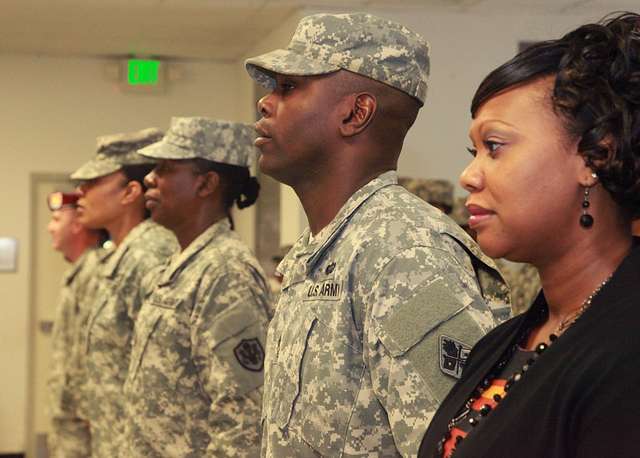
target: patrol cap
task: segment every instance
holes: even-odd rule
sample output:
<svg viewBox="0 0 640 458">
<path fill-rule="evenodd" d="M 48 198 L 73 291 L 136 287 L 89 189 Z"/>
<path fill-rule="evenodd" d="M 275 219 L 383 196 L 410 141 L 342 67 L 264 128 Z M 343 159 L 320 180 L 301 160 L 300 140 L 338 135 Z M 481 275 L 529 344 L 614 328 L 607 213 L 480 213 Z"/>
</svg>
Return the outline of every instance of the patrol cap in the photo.
<svg viewBox="0 0 640 458">
<path fill-rule="evenodd" d="M 398 177 L 398 183 L 412 193 L 429 203 L 446 207 L 450 212 L 453 207 L 453 197 L 454 189 L 453 185 L 450 181 L 442 179 L 428 179 L 404 177 Z"/>
<path fill-rule="evenodd" d="M 328 74 L 343 69 L 362 75 L 396 88 L 415 98 L 423 105 L 426 98 L 429 69 L 429 45 L 423 38 L 400 24 L 365 13 L 353 13 L 349 14 L 319 14 L 307 16 L 301 19 L 291 41 L 286 49 L 279 49 L 245 60 L 245 67 L 251 77 L 263 86 L 271 88 L 275 87 L 274 73 L 286 75 L 307 76 Z"/>
<path fill-rule="evenodd" d="M 201 117 L 174 117 L 171 121 L 171 126 L 162 140 L 138 150 L 139 155 L 155 159 L 189 159 L 200 158 L 215 162 L 244 167 L 250 167 L 257 156 L 257 151 L 254 145 L 255 129 L 247 124 L 217 120 Z"/>
<path fill-rule="evenodd" d="M 79 198 L 80 198 L 80 194 L 76 192 L 68 193 L 58 191 L 50 193 L 47 197 L 47 202 L 48 206 L 51 211 L 59 210 L 64 207 L 68 206 L 75 207 Z"/>
<path fill-rule="evenodd" d="M 452 212 L 450 216 L 459 226 L 464 227 L 468 226 L 468 221 L 470 215 L 465 205 L 466 199 L 465 197 L 460 197 L 455 200 Z"/>
<path fill-rule="evenodd" d="M 137 150 L 149 144 L 156 142 L 162 138 L 163 132 L 156 128 L 149 128 L 144 130 L 128 133 L 120 133 L 112 135 L 98 137 L 97 142 L 97 153 L 95 157 L 83 165 L 71 175 L 71 179 L 76 180 L 90 180 L 108 175 L 119 170 L 124 166 L 155 163 L 153 161 L 135 154 Z"/>
</svg>

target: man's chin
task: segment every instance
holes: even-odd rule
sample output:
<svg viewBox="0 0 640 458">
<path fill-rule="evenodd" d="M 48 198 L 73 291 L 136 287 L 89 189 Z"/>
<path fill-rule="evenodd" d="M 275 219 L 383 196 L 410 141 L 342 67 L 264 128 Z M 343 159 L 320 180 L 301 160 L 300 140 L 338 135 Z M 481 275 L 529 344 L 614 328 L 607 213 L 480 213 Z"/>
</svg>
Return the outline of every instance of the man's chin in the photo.
<svg viewBox="0 0 640 458">
<path fill-rule="evenodd" d="M 270 177 L 279 182 L 284 184 L 291 185 L 290 181 L 287 177 L 287 171 L 285 167 L 280 166 L 271 159 L 263 154 L 260 157 L 258 161 L 258 167 L 261 173 Z"/>
<path fill-rule="evenodd" d="M 151 211 L 151 219 L 156 223 L 160 225 L 173 232 L 173 228 L 172 219 L 166 217 L 160 210 L 157 206 Z"/>
</svg>

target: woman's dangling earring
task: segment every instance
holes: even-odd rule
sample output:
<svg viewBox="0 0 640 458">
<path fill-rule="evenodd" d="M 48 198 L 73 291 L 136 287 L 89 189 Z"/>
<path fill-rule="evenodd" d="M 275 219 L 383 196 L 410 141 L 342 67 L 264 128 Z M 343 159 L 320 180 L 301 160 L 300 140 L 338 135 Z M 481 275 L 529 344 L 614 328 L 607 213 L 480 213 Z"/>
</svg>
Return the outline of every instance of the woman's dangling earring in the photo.
<svg viewBox="0 0 640 458">
<path fill-rule="evenodd" d="M 579 220 L 581 226 L 586 229 L 590 228 L 594 224 L 594 219 L 592 215 L 588 211 L 590 204 L 589 199 L 590 187 L 586 186 L 585 185 L 582 206 L 582 214 Z M 597 179 L 596 173 L 592 173 L 593 178 Z"/>
</svg>

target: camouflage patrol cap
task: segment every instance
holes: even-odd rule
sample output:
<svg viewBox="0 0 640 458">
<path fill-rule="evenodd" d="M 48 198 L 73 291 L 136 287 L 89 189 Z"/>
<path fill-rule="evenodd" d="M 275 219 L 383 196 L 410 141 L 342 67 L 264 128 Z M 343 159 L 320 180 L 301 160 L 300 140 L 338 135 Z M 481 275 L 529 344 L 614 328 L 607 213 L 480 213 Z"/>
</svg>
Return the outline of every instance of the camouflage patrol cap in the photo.
<svg viewBox="0 0 640 458">
<path fill-rule="evenodd" d="M 274 74 L 305 76 L 320 75 L 334 72 L 343 69 L 374 79 L 400 90 L 415 98 L 423 105 L 426 98 L 429 69 L 429 46 L 423 38 L 400 24 L 365 13 L 354 13 L 350 14 L 318 14 L 305 17 L 301 19 L 291 41 L 286 49 L 280 49 L 245 60 L 245 67 L 252 78 L 262 85 L 271 88 L 275 87 Z"/>
<path fill-rule="evenodd" d="M 108 175 L 119 170 L 124 166 L 154 163 L 154 161 L 142 157 L 135 153 L 137 150 L 161 139 L 163 135 L 162 131 L 156 128 L 149 128 L 144 130 L 128 133 L 122 133 L 106 136 L 98 137 L 97 142 L 97 153 L 95 157 L 83 165 L 71 175 L 71 179 L 76 180 L 90 180 Z"/>
<path fill-rule="evenodd" d="M 250 167 L 257 156 L 257 151 L 254 145 L 255 131 L 251 126 L 241 123 L 215 120 L 202 117 L 174 117 L 171 121 L 171 126 L 162 140 L 139 150 L 138 153 L 143 156 L 158 159 L 189 159 L 200 158 L 215 162 L 245 167 Z"/>
<path fill-rule="evenodd" d="M 468 221 L 470 215 L 465 205 L 466 199 L 465 197 L 460 197 L 455 200 L 452 212 L 450 216 L 456 223 L 462 227 L 468 226 Z"/>
<path fill-rule="evenodd" d="M 412 193 L 429 203 L 446 207 L 451 210 L 453 206 L 453 185 L 450 181 L 442 179 L 428 179 L 404 177 L 398 177 L 398 183 Z"/>
</svg>

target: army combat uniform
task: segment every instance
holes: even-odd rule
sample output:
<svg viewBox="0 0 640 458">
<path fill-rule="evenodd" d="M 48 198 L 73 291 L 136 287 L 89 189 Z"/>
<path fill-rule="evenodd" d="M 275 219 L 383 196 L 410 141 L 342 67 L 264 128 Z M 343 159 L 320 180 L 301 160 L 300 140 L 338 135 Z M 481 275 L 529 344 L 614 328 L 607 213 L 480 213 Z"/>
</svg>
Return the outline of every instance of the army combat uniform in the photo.
<svg viewBox="0 0 640 458">
<path fill-rule="evenodd" d="M 98 264 L 101 249 L 88 249 L 76 260 L 63 277 L 61 293 L 56 311 L 52 336 L 52 361 L 48 384 L 49 401 L 48 408 L 52 423 L 52 431 L 48 438 L 48 446 L 51 458 L 80 458 L 89 457 L 91 453 L 90 430 L 88 420 L 79 415 L 77 393 L 75 389 L 82 380 L 78 380 L 78 372 L 74 364 L 76 359 L 69 356 L 78 349 L 79 339 L 83 331 L 81 324 L 83 311 L 81 308 L 87 304 L 91 293 L 89 284 Z"/>
<path fill-rule="evenodd" d="M 481 254 L 474 242 L 444 214 L 398 185 L 396 171 L 386 171 L 353 194 L 330 223 L 312 238 L 307 229 L 278 267 L 283 276 L 282 290 L 269 331 L 266 353 L 262 456 L 271 457 L 376 457 L 415 456 L 433 413 L 461 373 L 471 346 L 509 313 L 506 287 L 491 260 Z M 321 14 L 303 18 L 286 50 L 277 50 L 246 61 L 247 72 L 261 84 L 274 88 L 274 74 L 319 75 L 344 69 L 395 87 L 423 103 L 427 93 L 428 47 L 422 38 L 400 25 L 366 14 L 331 15 Z"/>
<path fill-rule="evenodd" d="M 534 301 L 541 289 L 541 283 L 538 271 L 533 265 L 525 263 L 515 263 L 507 261 L 503 259 L 498 259 L 496 263 L 503 275 L 510 289 L 512 302 L 513 314 L 517 315 L 527 311 Z"/>
<path fill-rule="evenodd" d="M 143 277 L 155 267 L 165 262 L 178 248 L 177 241 L 172 233 L 150 220 L 145 220 L 134 227 L 111 253 L 102 259 L 99 266 L 89 311 L 86 333 L 82 343 L 82 347 L 87 380 L 83 387 L 81 397 L 82 413 L 89 419 L 91 427 L 92 456 L 101 458 L 124 457 L 124 401 L 123 388 L 129 364 L 134 323 L 141 305 L 140 285 Z M 76 180 L 89 180 L 113 173 L 125 166 L 143 163 L 134 151 L 162 137 L 158 130 L 149 129 L 131 134 L 121 134 L 100 138 L 96 157 L 78 169 L 71 177 Z"/>
<path fill-rule="evenodd" d="M 232 230 L 227 220 L 221 220 L 209 227 L 146 282 L 155 286 L 144 302 L 136 326 L 135 343 L 125 390 L 127 406 L 127 443 L 131 457 L 258 457 L 260 446 L 260 420 L 266 335 L 270 312 L 269 290 L 263 272 L 253 254 Z M 248 166 L 249 156 L 254 157 L 253 130 L 244 125 L 200 118 L 173 118 L 171 127 L 163 141 L 141 150 L 141 154 L 156 158 L 179 159 L 199 158 L 239 166 Z"/>
<path fill-rule="evenodd" d="M 165 262 L 178 248 L 173 234 L 155 223 L 148 220 L 136 225 L 102 265 L 89 319 L 85 342 L 85 355 L 88 380 L 85 384 L 83 396 L 86 401 L 87 415 L 91 424 L 93 456 L 102 457 L 127 456 L 122 453 L 124 428 L 124 402 L 123 387 L 128 370 L 134 324 L 141 305 L 139 290 L 143 276 L 159 264 Z"/>
<path fill-rule="evenodd" d="M 265 380 L 263 453 L 267 456 L 361 456 L 368 453 L 380 456 L 415 456 L 431 416 L 461 373 L 465 359 L 472 345 L 509 313 L 505 289 L 490 260 L 481 254 L 466 235 L 437 210 L 397 186 L 395 172 L 386 172 L 355 193 L 331 223 L 309 242 L 309 233 L 305 232 L 278 268 L 284 276 L 283 288 L 269 332 Z M 475 270 L 484 270 L 480 285 L 476 279 Z"/>
<path fill-rule="evenodd" d="M 452 212 L 454 201 L 453 195 L 454 193 L 453 185 L 450 181 L 442 179 L 429 179 L 398 176 L 398 184 L 399 184 L 413 194 L 419 197 L 423 200 L 438 208 L 448 215 Z"/>
</svg>

